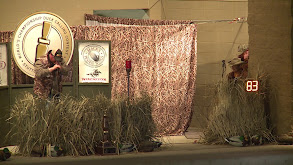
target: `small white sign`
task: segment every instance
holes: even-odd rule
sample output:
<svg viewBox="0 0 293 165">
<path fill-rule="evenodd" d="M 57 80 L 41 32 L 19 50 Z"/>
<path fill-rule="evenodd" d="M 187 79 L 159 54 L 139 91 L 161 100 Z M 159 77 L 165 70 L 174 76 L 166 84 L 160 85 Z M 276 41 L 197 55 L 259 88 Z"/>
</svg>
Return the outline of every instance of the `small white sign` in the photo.
<svg viewBox="0 0 293 165">
<path fill-rule="evenodd" d="M 6 86 L 8 85 L 7 76 L 7 52 L 6 45 L 4 44 L 0 44 L 0 86 Z"/>
<path fill-rule="evenodd" d="M 110 65 L 109 66 L 110 58 L 110 43 L 108 42 L 97 41 L 95 42 L 87 42 L 79 43 L 78 47 L 79 53 L 79 82 L 82 83 L 109 83 L 110 75 L 109 71 Z"/>
</svg>

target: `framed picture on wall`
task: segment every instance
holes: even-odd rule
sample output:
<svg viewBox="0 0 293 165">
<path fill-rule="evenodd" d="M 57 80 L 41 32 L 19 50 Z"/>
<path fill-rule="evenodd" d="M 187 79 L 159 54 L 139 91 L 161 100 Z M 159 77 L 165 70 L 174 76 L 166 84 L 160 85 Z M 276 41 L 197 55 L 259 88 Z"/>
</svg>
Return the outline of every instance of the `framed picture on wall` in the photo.
<svg viewBox="0 0 293 165">
<path fill-rule="evenodd" d="M 0 42 L 0 86 L 7 86 L 8 84 L 7 67 L 8 63 L 7 58 L 7 49 L 6 44 L 1 44 Z"/>
<path fill-rule="evenodd" d="M 78 63 L 79 69 L 79 83 L 98 83 L 109 84 L 110 82 L 110 69 L 111 49 L 110 51 L 111 46 L 111 42 L 109 41 L 79 41 L 78 44 L 78 50 L 79 58 L 78 56 L 79 65 Z"/>
</svg>

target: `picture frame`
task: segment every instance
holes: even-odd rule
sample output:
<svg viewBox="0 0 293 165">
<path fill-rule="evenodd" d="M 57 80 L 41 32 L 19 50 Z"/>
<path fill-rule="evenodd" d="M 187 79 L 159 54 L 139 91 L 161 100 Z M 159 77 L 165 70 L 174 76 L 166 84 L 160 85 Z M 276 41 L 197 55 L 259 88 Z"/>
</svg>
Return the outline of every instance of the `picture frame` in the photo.
<svg viewBox="0 0 293 165">
<path fill-rule="evenodd" d="M 110 80 L 111 78 L 110 74 L 111 62 L 111 41 L 94 41 L 90 40 L 86 41 L 87 40 L 83 41 L 79 41 L 77 42 L 78 52 L 78 82 L 84 84 L 110 84 Z"/>
</svg>

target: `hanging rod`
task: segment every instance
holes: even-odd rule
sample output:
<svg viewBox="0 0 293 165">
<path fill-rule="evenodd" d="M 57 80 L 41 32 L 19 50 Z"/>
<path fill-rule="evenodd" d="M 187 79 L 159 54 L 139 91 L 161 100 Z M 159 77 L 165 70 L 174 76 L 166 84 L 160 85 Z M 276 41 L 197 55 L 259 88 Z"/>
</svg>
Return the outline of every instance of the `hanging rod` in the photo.
<svg viewBox="0 0 293 165">
<path fill-rule="evenodd" d="M 236 23 L 240 23 L 247 22 L 247 17 L 237 17 L 239 18 L 232 19 L 216 20 L 192 20 L 191 23 L 203 24 L 204 23 L 212 23 L 223 22 Z"/>
</svg>

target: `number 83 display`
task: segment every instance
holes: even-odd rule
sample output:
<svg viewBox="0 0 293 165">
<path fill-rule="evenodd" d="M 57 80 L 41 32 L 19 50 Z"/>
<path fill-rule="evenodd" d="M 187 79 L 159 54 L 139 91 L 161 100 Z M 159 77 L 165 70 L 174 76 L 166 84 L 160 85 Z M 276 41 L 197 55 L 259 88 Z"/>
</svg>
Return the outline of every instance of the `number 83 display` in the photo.
<svg viewBox="0 0 293 165">
<path fill-rule="evenodd" d="M 249 92 L 257 92 L 259 87 L 259 82 L 256 80 L 248 80 L 246 83 L 246 91 Z"/>
</svg>

